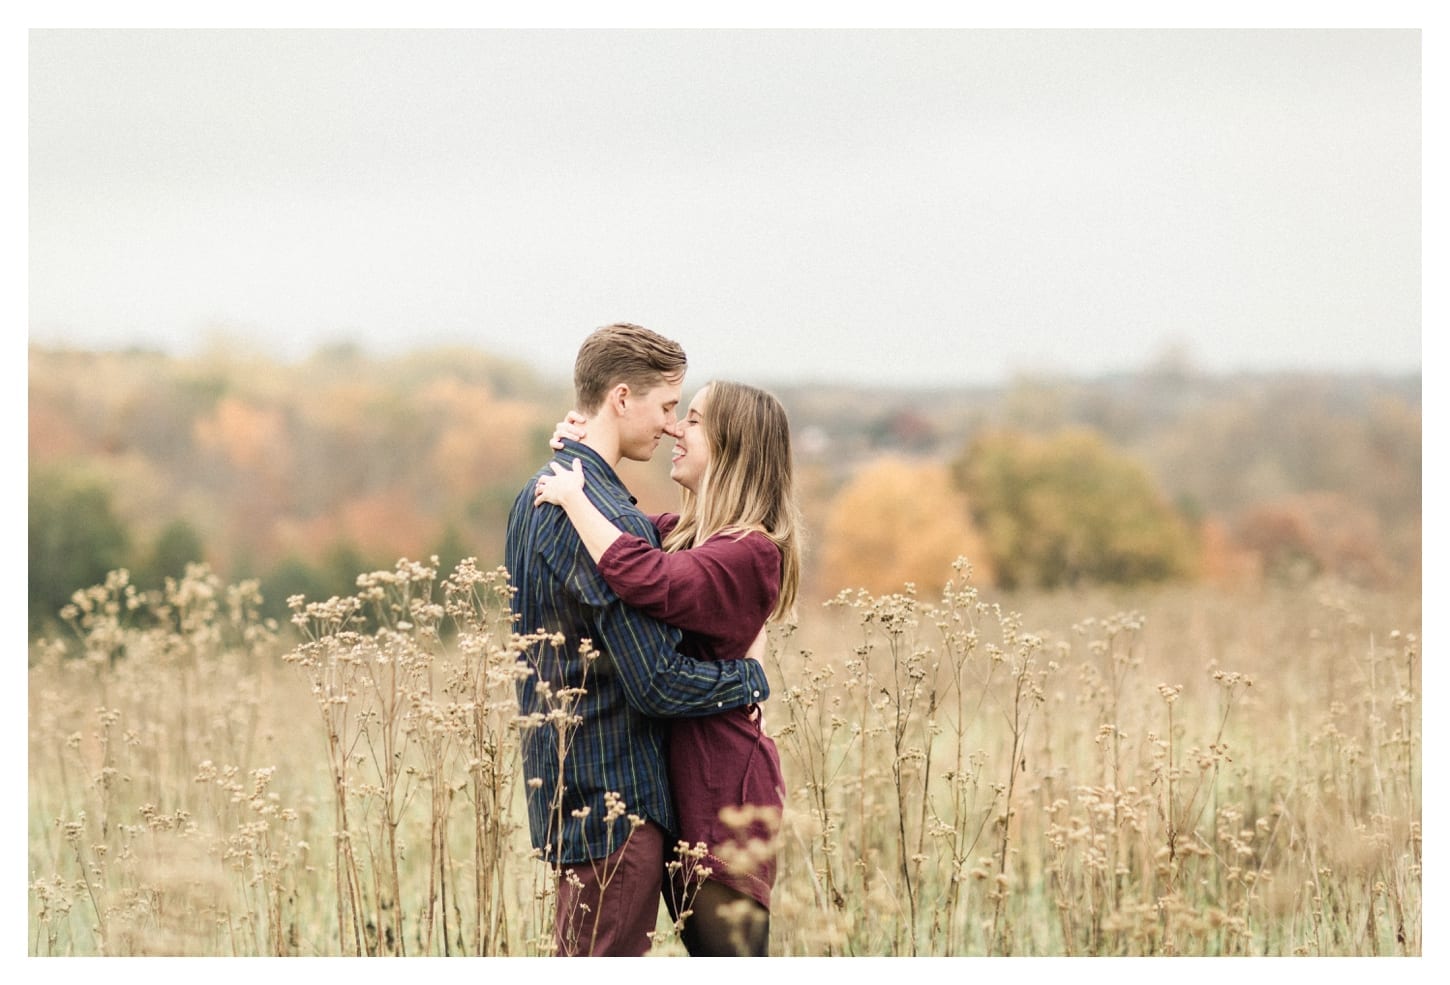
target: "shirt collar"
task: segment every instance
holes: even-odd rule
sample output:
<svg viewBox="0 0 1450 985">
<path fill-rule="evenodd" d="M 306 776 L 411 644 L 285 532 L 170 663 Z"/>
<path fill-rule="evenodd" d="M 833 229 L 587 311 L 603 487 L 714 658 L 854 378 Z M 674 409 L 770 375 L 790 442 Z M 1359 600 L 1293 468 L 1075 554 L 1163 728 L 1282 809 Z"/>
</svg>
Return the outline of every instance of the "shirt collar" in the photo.
<svg viewBox="0 0 1450 985">
<path fill-rule="evenodd" d="M 608 483 L 625 499 L 632 504 L 637 505 L 637 499 L 628 491 L 612 466 L 604 460 L 598 452 L 589 446 L 568 438 L 563 438 L 564 447 L 555 453 L 554 460 L 559 462 L 564 468 L 572 468 L 573 459 L 577 457 L 582 460 L 586 471 L 593 470 L 600 472 Z"/>
</svg>

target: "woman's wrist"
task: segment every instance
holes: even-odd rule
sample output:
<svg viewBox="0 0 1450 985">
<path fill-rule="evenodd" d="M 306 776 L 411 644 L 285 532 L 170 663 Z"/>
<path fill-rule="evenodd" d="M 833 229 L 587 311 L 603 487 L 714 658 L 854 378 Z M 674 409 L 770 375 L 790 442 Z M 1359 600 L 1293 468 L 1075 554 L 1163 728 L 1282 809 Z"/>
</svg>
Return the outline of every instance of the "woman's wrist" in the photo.
<svg viewBox="0 0 1450 985">
<path fill-rule="evenodd" d="M 566 512 L 572 515 L 577 511 L 589 505 L 589 501 L 583 489 L 572 489 L 562 494 L 560 504 Z"/>
</svg>

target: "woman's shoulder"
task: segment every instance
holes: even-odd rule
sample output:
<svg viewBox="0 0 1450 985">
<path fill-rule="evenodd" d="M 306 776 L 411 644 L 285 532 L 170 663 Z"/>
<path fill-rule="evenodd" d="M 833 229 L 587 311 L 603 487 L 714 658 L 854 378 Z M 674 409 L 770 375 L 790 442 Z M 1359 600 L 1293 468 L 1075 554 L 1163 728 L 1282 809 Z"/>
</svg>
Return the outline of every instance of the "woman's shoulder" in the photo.
<svg viewBox="0 0 1450 985">
<path fill-rule="evenodd" d="M 781 552 L 779 546 L 764 532 L 758 529 L 742 530 L 727 530 L 716 534 L 705 543 L 721 547 L 731 545 L 729 549 L 742 553 L 748 553 L 772 561 L 778 561 Z"/>
</svg>

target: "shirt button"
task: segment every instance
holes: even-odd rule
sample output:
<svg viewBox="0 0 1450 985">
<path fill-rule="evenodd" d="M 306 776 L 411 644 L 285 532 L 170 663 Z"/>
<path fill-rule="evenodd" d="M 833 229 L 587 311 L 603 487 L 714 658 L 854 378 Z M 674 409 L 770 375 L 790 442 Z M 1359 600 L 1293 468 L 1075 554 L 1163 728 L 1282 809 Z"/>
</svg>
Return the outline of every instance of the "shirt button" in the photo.
<svg viewBox="0 0 1450 985">
<path fill-rule="evenodd" d="M 723 701 L 719 702 L 717 702 L 717 707 L 723 707 Z"/>
<path fill-rule="evenodd" d="M 752 692 L 754 697 L 759 697 L 760 695 L 760 690 L 756 690 Z"/>
</svg>

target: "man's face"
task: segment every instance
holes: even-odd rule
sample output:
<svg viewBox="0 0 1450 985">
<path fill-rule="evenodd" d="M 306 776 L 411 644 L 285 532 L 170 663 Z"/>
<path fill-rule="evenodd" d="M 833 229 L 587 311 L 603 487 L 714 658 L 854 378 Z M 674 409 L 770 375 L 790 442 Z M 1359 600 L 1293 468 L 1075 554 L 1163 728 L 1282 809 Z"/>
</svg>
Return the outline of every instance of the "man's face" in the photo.
<svg viewBox="0 0 1450 985">
<path fill-rule="evenodd" d="M 676 413 L 681 399 L 682 378 L 672 382 L 662 381 L 650 390 L 641 392 L 631 391 L 627 394 L 625 408 L 619 427 L 621 457 L 635 461 L 649 461 L 658 447 L 663 435 L 678 436 Z"/>
</svg>

